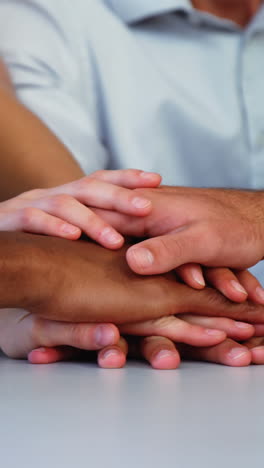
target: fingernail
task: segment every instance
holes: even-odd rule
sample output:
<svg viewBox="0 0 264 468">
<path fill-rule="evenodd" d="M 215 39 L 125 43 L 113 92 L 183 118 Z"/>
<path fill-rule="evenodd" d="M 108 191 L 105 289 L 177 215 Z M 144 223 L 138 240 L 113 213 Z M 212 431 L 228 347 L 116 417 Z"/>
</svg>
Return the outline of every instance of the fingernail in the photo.
<svg viewBox="0 0 264 468">
<path fill-rule="evenodd" d="M 112 328 L 106 325 L 101 325 L 97 327 L 96 326 L 95 335 L 95 342 L 97 346 L 102 347 L 108 346 L 114 344 L 115 342 L 115 334 Z"/>
<path fill-rule="evenodd" d="M 174 356 L 174 353 L 168 350 L 161 350 L 161 351 L 157 353 L 157 354 L 154 358 L 156 359 L 154 360 L 159 360 L 170 357 Z"/>
<path fill-rule="evenodd" d="M 66 223 L 61 226 L 61 231 L 65 233 L 66 234 L 77 234 L 75 233 L 80 232 L 80 229 L 78 227 L 74 226 L 71 225 Z"/>
<path fill-rule="evenodd" d="M 143 171 L 143 172 L 140 173 L 140 177 L 144 179 L 153 179 L 151 178 L 155 177 L 159 175 L 156 173 Z"/>
<path fill-rule="evenodd" d="M 244 294 L 247 295 L 247 292 L 240 283 L 234 280 L 233 280 L 230 282 L 233 288 L 234 289 L 239 292 Z"/>
<path fill-rule="evenodd" d="M 123 239 L 121 235 L 119 234 L 114 230 L 110 228 L 106 228 L 102 231 L 101 235 L 101 239 L 108 242 L 112 244 L 119 244 Z"/>
<path fill-rule="evenodd" d="M 134 261 L 138 266 L 142 268 L 146 268 L 151 267 L 154 263 L 154 257 L 153 255 L 148 249 L 144 248 L 135 248 L 130 250 L 130 255 L 132 256 Z"/>
<path fill-rule="evenodd" d="M 248 324 L 249 323 L 239 322 L 235 322 L 235 325 L 237 328 L 244 329 L 252 328 L 252 325 Z"/>
<path fill-rule="evenodd" d="M 230 358 L 235 360 L 243 356 L 248 354 L 248 350 L 244 350 L 241 348 L 232 348 L 228 355 Z"/>
<path fill-rule="evenodd" d="M 42 347 L 32 350 L 36 352 L 37 350 L 37 352 L 46 353 L 46 348 L 44 347 Z"/>
<path fill-rule="evenodd" d="M 120 355 L 120 352 L 114 349 L 110 349 L 112 350 L 108 350 L 103 353 L 102 352 L 101 358 L 103 359 L 107 359 L 111 357 L 116 357 Z"/>
<path fill-rule="evenodd" d="M 132 203 L 135 208 L 140 209 L 148 208 L 151 204 L 151 201 L 148 200 L 144 198 L 136 197 L 132 199 Z"/>
<path fill-rule="evenodd" d="M 206 334 L 210 335 L 211 336 L 218 336 L 223 335 L 223 331 L 216 329 L 205 329 Z"/>
<path fill-rule="evenodd" d="M 261 301 L 262 302 L 264 302 L 264 289 L 262 287 L 258 286 L 256 289 L 256 293 L 258 297 Z"/>
<path fill-rule="evenodd" d="M 201 271 L 196 269 L 193 269 L 192 272 L 192 276 L 195 282 L 200 285 L 204 287 L 206 286 L 203 275 Z"/>
</svg>

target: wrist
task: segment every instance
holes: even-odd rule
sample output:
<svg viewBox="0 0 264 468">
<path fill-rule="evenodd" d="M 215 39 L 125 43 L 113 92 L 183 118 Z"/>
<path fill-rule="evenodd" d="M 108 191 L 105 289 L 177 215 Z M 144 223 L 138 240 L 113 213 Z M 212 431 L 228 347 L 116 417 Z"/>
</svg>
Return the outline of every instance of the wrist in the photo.
<svg viewBox="0 0 264 468">
<path fill-rule="evenodd" d="M 264 258 L 264 191 L 254 191 L 256 192 L 251 192 L 253 196 L 252 195 L 252 200 L 251 207 L 249 215 L 252 219 L 252 221 L 256 227 L 256 233 L 257 239 L 262 247 L 262 255 Z"/>
<path fill-rule="evenodd" d="M 45 296 L 46 281 L 43 281 L 46 272 L 44 271 L 45 263 L 41 261 L 41 257 L 37 243 L 35 241 L 35 236 L 23 233 L 7 232 L 0 232 L 0 272 L 1 276 L 0 285 L 0 308 L 30 308 L 35 303 L 42 300 Z"/>
</svg>

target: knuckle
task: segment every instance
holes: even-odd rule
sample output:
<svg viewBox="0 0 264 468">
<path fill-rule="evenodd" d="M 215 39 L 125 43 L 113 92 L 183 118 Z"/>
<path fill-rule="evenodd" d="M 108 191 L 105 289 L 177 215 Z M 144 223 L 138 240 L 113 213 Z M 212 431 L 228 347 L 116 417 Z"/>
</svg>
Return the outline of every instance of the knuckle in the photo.
<svg viewBox="0 0 264 468">
<path fill-rule="evenodd" d="M 73 324 L 71 327 L 71 336 L 72 342 L 74 346 L 83 348 L 84 347 L 89 347 L 91 344 L 91 336 L 90 338 L 87 329 L 87 327 L 84 327 L 83 324 Z"/>
<path fill-rule="evenodd" d="M 91 176 L 88 177 L 95 179 L 99 178 L 99 179 L 105 175 L 106 175 L 107 171 L 103 170 L 98 170 L 96 171 L 89 175 Z"/>
<path fill-rule="evenodd" d="M 51 197 L 50 201 L 54 209 L 60 209 L 71 204 L 74 200 L 75 199 L 71 196 L 66 194 L 59 194 L 52 197 Z"/>
<path fill-rule="evenodd" d="M 141 196 L 145 198 L 146 197 L 150 196 L 155 193 L 154 190 L 155 189 L 147 188 L 137 188 L 133 190 L 133 193 L 136 194 L 136 195 L 141 197 Z"/>
<path fill-rule="evenodd" d="M 157 252 L 157 253 L 160 259 L 167 258 L 177 257 L 181 258 L 183 256 L 184 252 L 183 246 L 181 241 L 176 237 L 178 236 L 171 236 L 170 239 L 169 239 L 164 236 L 165 237 L 160 237 L 157 241 L 157 246 L 156 244 Z"/>
<path fill-rule="evenodd" d="M 107 235 L 108 233 L 109 232 L 105 233 L 106 229 L 110 231 L 111 229 L 110 225 L 108 224 L 101 218 L 91 210 L 88 209 L 87 212 L 87 219 L 89 222 L 89 230 L 93 232 L 97 232 L 99 234 Z"/>
<path fill-rule="evenodd" d="M 232 328 L 234 326 L 235 322 L 233 319 L 229 318 L 228 318 L 222 317 L 224 318 L 219 318 L 215 323 L 215 327 L 216 329 L 218 325 L 220 328 L 221 324 L 222 326 L 226 326 L 228 328 Z"/>
<path fill-rule="evenodd" d="M 100 180 L 92 175 L 90 175 L 88 176 L 83 178 L 79 180 L 77 186 L 78 196 L 82 196 L 86 197 L 93 193 L 94 188 L 100 184 L 101 182 Z"/>
<path fill-rule="evenodd" d="M 233 305 L 226 297 L 219 293 L 214 289 L 210 287 L 207 287 L 203 292 L 205 301 L 208 310 L 209 309 L 215 312 L 214 315 L 218 315 L 218 312 L 220 312 L 226 308 L 226 312 L 228 316 L 228 306 L 230 303 L 230 308 L 234 306 Z"/>
<path fill-rule="evenodd" d="M 171 327 L 175 324 L 175 318 L 172 316 L 166 316 L 164 317 L 159 318 L 155 320 L 154 320 L 152 325 L 154 329 L 159 330 L 159 331 L 167 329 Z"/>
<path fill-rule="evenodd" d="M 21 210 L 21 221 L 24 228 L 25 229 L 28 227 L 32 226 L 33 223 L 40 214 L 41 213 L 40 210 L 37 209 L 32 207 L 27 207 Z"/>
<path fill-rule="evenodd" d="M 161 347 L 168 345 L 170 342 L 168 338 L 160 336 L 148 336 L 150 337 L 145 337 L 143 341 L 143 345 L 148 347 L 154 350 Z"/>
<path fill-rule="evenodd" d="M 115 202 L 126 199 L 128 202 L 132 202 L 132 201 L 135 197 L 133 192 L 130 190 L 126 188 L 117 186 L 113 186 L 112 191 L 113 189 L 112 195 L 114 203 Z"/>
<path fill-rule="evenodd" d="M 151 336 L 149 337 L 145 337 L 143 341 L 141 343 L 141 351 L 144 356 L 149 360 L 152 360 L 159 352 L 163 350 L 167 350 L 174 351 L 174 344 L 169 338 L 160 336 Z"/>
<path fill-rule="evenodd" d="M 96 179 L 93 175 L 89 175 L 89 176 L 84 177 L 78 180 L 76 184 L 79 190 L 85 190 L 90 184 L 96 180 Z"/>
</svg>

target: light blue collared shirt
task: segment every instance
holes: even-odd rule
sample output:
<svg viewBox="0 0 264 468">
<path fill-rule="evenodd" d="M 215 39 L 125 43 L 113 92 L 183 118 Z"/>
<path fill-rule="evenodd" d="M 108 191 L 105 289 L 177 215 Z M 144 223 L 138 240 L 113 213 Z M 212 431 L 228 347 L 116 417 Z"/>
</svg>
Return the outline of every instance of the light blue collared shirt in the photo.
<svg viewBox="0 0 264 468">
<path fill-rule="evenodd" d="M 0 0 L 0 51 L 8 64 L 20 98 L 33 111 L 40 116 L 70 150 L 87 173 L 100 168 L 118 168 L 135 167 L 162 173 L 164 183 L 173 185 L 239 187 L 258 189 L 264 187 L 264 6 L 259 12 L 249 26 L 243 29 L 231 22 L 194 9 L 188 0 Z"/>
<path fill-rule="evenodd" d="M 87 173 L 99 168 L 135 167 L 161 172 L 165 183 L 176 185 L 263 188 L 264 184 L 264 7 L 244 31 L 233 23 L 193 9 L 189 0 L 59 0 L 0 0 L 0 51 L 8 63 L 21 100 L 44 120 L 73 153 Z"/>
</svg>

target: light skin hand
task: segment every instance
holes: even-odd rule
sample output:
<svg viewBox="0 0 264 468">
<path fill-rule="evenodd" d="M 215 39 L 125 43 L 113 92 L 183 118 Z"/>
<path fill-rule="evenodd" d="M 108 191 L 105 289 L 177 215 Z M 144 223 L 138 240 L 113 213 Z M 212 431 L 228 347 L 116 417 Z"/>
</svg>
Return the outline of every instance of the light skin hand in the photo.
<svg viewBox="0 0 264 468">
<path fill-rule="evenodd" d="M 1 329 L 0 338 L 1 347 L 7 356 L 15 358 L 24 358 L 28 356 L 31 362 L 37 363 L 39 358 L 41 363 L 53 362 L 58 360 L 67 359 L 74 356 L 74 347 L 77 355 L 79 350 L 96 350 L 107 347 L 102 351 L 108 368 L 109 366 L 109 350 L 113 356 L 115 350 L 119 351 L 120 345 L 124 341 L 118 343 L 119 335 L 118 329 L 114 325 L 106 324 L 99 325 L 83 323 L 66 323 L 39 318 L 22 310 L 12 309 L 14 310 L 2 310 L 0 318 Z M 142 336 L 162 334 L 173 340 L 179 340 L 199 346 L 208 346 L 219 343 L 225 339 L 225 333 L 218 330 L 208 329 L 182 321 L 174 317 L 165 317 L 167 318 L 142 323 L 127 325 L 120 328 L 125 333 Z M 99 359 L 103 358 L 101 352 Z M 122 353 L 124 351 L 121 345 Z"/>
<path fill-rule="evenodd" d="M 251 364 L 264 364 L 264 341 L 263 336 L 264 332 L 264 328 L 262 324 L 253 327 L 249 324 L 216 317 L 205 317 L 193 316 L 188 314 L 181 317 L 189 323 L 210 327 L 210 326 L 217 327 L 221 330 L 225 331 L 227 335 L 227 339 L 217 345 L 210 347 L 195 347 L 180 343 L 176 345 L 177 351 L 182 359 L 187 359 L 205 361 L 216 363 L 233 367 L 242 367 Z M 165 347 L 166 341 L 160 338 L 159 345 Z M 172 349 L 172 343 L 170 345 Z"/>
<path fill-rule="evenodd" d="M 50 189 L 37 189 L 22 194 L 10 200 L 0 203 L 0 231 L 24 231 L 61 237 L 76 240 L 83 232 L 97 242 L 107 248 L 116 249 L 122 246 L 124 239 L 120 234 L 99 216 L 94 213 L 90 207 L 114 210 L 134 216 L 145 216 L 151 212 L 151 202 L 142 196 L 136 195 L 132 189 L 141 186 L 156 187 L 160 182 L 160 176 L 156 174 L 130 169 L 132 170 L 108 171 L 99 171 L 74 182 Z"/>
<path fill-rule="evenodd" d="M 128 256 L 129 265 L 138 273 L 145 274 L 153 274 L 165 272 L 184 264 L 191 262 L 207 266 L 243 269 L 251 267 L 263 258 L 264 218 L 263 202 L 264 196 L 262 192 L 241 191 L 220 189 L 197 189 L 181 187 L 162 187 L 154 190 L 142 189 L 136 191 L 148 197 L 153 202 L 153 209 L 149 217 L 139 220 L 132 220 L 128 223 L 129 218 L 108 213 L 104 217 L 111 219 L 113 225 L 124 234 L 139 237 L 152 237 L 129 249 Z M 148 248 L 151 255 L 142 251 L 139 256 L 138 249 Z"/>
<path fill-rule="evenodd" d="M 21 309 L 2 309 L 0 316 L 0 342 L 1 348 L 6 355 L 15 359 L 21 359 L 27 357 L 34 348 L 39 347 L 50 348 L 53 358 L 56 354 L 56 350 L 63 350 L 65 356 L 70 357 L 70 349 L 89 350 L 98 350 L 107 346 L 112 346 L 118 343 L 120 338 L 118 328 L 111 324 L 88 324 L 53 321 L 40 318 Z"/>
<path fill-rule="evenodd" d="M 251 353 L 251 362 L 255 364 L 262 365 L 264 364 L 264 337 L 263 339 L 264 333 L 263 328 L 264 328 L 261 324 L 260 327 L 256 326 L 255 327 L 256 331 L 255 332 L 255 336 L 245 342 L 244 345 L 248 347 Z"/>
<path fill-rule="evenodd" d="M 159 191 L 152 191 L 153 195 L 152 201 L 155 205 L 153 212 L 146 221 L 145 230 L 146 236 L 155 236 L 155 239 L 149 239 L 131 248 L 128 253 L 128 260 L 131 268 L 140 273 L 160 273 L 190 262 L 201 264 L 207 266 L 243 269 L 253 266 L 263 258 L 264 220 L 264 213 L 263 206 L 264 196 L 262 192 L 252 192 L 215 189 L 163 188 Z"/>
<path fill-rule="evenodd" d="M 228 267 L 240 270 L 253 265 L 263 258 L 263 228 L 264 224 L 263 205 L 263 192 L 253 192 L 213 189 L 196 189 L 180 187 L 162 187 L 155 190 L 139 190 L 140 193 L 145 193 L 153 202 L 153 209 L 150 215 L 143 219 L 134 219 L 114 213 L 107 212 L 101 215 L 123 234 L 150 238 L 131 247 L 127 253 L 127 261 L 131 268 L 139 274 L 156 274 L 176 268 L 180 277 L 190 285 L 200 290 L 204 285 L 204 276 L 199 264 L 210 266 L 207 276 L 208 282 L 232 300 L 241 302 L 248 297 L 256 302 L 264 303 L 264 292 L 260 284 L 248 272 L 231 272 Z"/>
<path fill-rule="evenodd" d="M 149 214 L 152 205 L 143 197 L 137 197 L 129 190 L 140 186 L 154 186 L 160 183 L 160 177 L 156 174 L 135 170 L 121 170 L 119 171 L 99 171 L 74 182 L 50 189 L 32 190 L 0 204 L 0 230 L 23 230 L 72 239 L 78 238 L 82 231 L 102 245 L 109 248 L 114 249 L 121 247 L 124 240 L 121 236 L 90 209 L 86 205 L 108 209 L 114 209 L 118 211 L 136 216 L 143 216 Z M 227 269 L 211 269 L 208 284 L 214 286 L 230 299 L 239 302 L 247 300 L 247 291 L 236 280 L 235 275 Z M 179 266 L 176 272 L 187 284 L 195 288 L 200 289 L 205 286 L 204 277 L 201 267 L 194 264 Z M 250 300 L 257 299 L 251 294 Z"/>
<path fill-rule="evenodd" d="M 224 318 L 199 316 L 189 314 L 181 315 L 181 319 L 190 324 L 194 324 L 204 327 L 218 328 L 226 333 L 227 338 L 217 345 L 209 347 L 190 346 L 182 343 L 178 344 L 171 340 L 162 336 L 155 336 L 144 338 L 139 342 L 136 343 L 136 353 L 135 346 L 131 346 L 134 350 L 133 356 L 140 358 L 143 357 L 156 369 L 174 369 L 180 366 L 181 358 L 186 359 L 203 360 L 235 367 L 247 366 L 251 363 L 264 364 L 264 341 L 260 338 L 250 338 L 257 332 L 252 325 Z M 115 362 L 120 364 L 120 368 L 124 364 L 127 351 L 123 349 L 123 346 L 118 345 L 107 349 L 106 358 L 111 355 L 110 348 L 113 352 L 112 356 L 115 355 Z M 99 354 L 101 358 L 100 365 L 108 367 L 107 362 L 103 360 L 104 356 L 104 349 Z M 257 325 L 258 332 L 263 334 L 263 325 Z M 235 339 L 244 342 L 244 344 L 237 343 Z M 157 335 L 163 333 L 157 328 Z M 133 337 L 128 345 L 133 345 Z"/>
<path fill-rule="evenodd" d="M 219 342 L 220 355 L 225 353 L 230 355 L 221 360 L 225 363 L 235 366 L 246 365 L 249 353 L 244 347 L 244 351 L 248 354 L 238 358 L 232 350 L 231 343 L 236 350 L 240 345 L 229 339 L 230 346 L 228 352 L 226 346 L 226 340 L 223 339 L 224 336 L 237 340 L 243 341 L 252 337 L 254 333 L 254 327 L 249 324 L 224 318 L 207 317 L 193 316 L 189 314 L 184 314 L 181 318 L 169 317 L 148 322 L 129 325 L 119 326 L 120 332 L 131 336 L 128 340 L 128 345 L 122 337 L 118 343 L 113 346 L 109 346 L 98 353 L 98 364 L 102 367 L 109 368 L 124 367 L 128 350 L 130 357 L 144 358 L 150 363 L 153 368 L 160 369 L 174 369 L 179 367 L 181 361 L 179 351 L 175 342 L 189 343 L 193 344 L 193 354 L 197 347 L 197 353 L 202 359 L 200 345 L 203 341 L 208 346 L 210 340 L 216 340 L 221 338 L 221 343 L 225 343 L 221 350 Z M 40 350 L 36 349 L 31 352 L 28 359 L 36 364 L 50 363 L 71 358 L 80 358 L 80 352 L 72 348 L 61 347 L 54 350 L 46 347 Z M 223 334 L 222 339 L 218 331 L 222 329 Z M 212 346 L 208 348 L 208 356 L 211 351 Z M 212 335 L 208 334 L 208 330 L 212 330 Z M 202 351 L 206 352 L 207 348 L 203 347 Z M 218 330 L 212 327 L 218 327 Z"/>
<path fill-rule="evenodd" d="M 178 339 L 168 334 L 165 338 L 162 328 L 157 320 L 154 325 L 155 331 L 152 335 L 142 339 L 136 343 L 136 351 L 133 345 L 134 352 L 131 356 L 143 357 L 150 363 L 153 368 L 160 369 L 174 369 L 180 366 L 182 352 L 184 358 L 183 347 L 185 350 L 185 357 L 187 357 L 186 352 L 187 349 L 192 350 L 194 356 L 197 349 L 197 355 L 203 360 L 209 360 L 210 353 L 212 349 L 219 349 L 219 358 L 217 362 L 234 366 L 239 366 L 248 365 L 251 361 L 251 357 L 249 352 L 246 347 L 236 343 L 234 340 L 238 340 L 242 341 L 250 339 L 254 333 L 254 327 L 246 323 L 224 318 L 214 317 L 205 317 L 188 314 L 181 315 L 181 321 L 189 324 L 187 325 L 197 325 L 204 329 L 215 329 L 222 330 L 228 338 L 215 346 L 199 347 L 198 342 L 194 346 L 183 345 L 182 343 L 188 343 L 186 337 Z M 116 356 L 116 363 L 119 357 L 120 365 L 125 359 L 125 353 L 122 347 L 116 346 L 107 349 L 113 349 Z M 125 332 L 129 333 L 136 333 L 144 335 L 144 325 L 141 331 L 125 326 L 120 329 L 121 333 Z M 133 343 L 134 336 L 129 341 L 130 348 Z M 104 350 L 100 351 L 100 358 L 104 357 Z M 216 358 L 215 355 L 210 358 L 213 363 Z M 103 367 L 105 362 L 101 359 L 100 363 Z M 237 356 L 237 350 L 238 346 L 240 357 Z M 182 322 L 180 328 L 184 327 Z M 179 340 L 182 344 L 177 344 Z"/>
<path fill-rule="evenodd" d="M 257 303 L 263 304 L 264 298 L 264 291 L 259 281 L 255 278 L 253 274 L 246 270 L 238 271 L 232 271 L 231 269 L 223 267 L 205 267 L 195 264 L 187 264 L 179 267 L 175 270 L 178 277 L 186 284 L 196 289 L 203 289 L 207 284 L 215 288 L 232 301 L 237 302 L 243 302 L 247 299 Z"/>
<path fill-rule="evenodd" d="M 165 317 L 161 319 L 151 320 L 144 323 L 128 324 L 119 327 L 120 333 L 128 335 L 132 335 L 129 341 L 129 352 L 131 356 L 131 349 L 136 336 L 145 338 L 136 341 L 136 357 L 144 357 L 155 369 L 173 369 L 178 367 L 180 363 L 180 355 L 174 342 L 179 342 L 193 345 L 188 347 L 178 346 L 185 357 L 194 355 L 197 348 L 196 358 L 207 360 L 233 366 L 249 365 L 249 351 L 233 340 L 244 341 L 250 339 L 255 332 L 254 327 L 250 324 L 224 318 L 184 314 L 179 317 Z M 30 361 L 36 364 L 50 363 L 80 357 L 80 350 L 67 347 L 65 342 L 63 347 L 63 333 L 60 337 L 60 346 L 54 349 L 47 345 L 54 334 L 50 332 L 53 326 L 53 321 L 43 321 L 46 325 L 40 336 L 42 337 L 41 349 L 32 349 L 28 357 Z M 122 338 L 119 343 L 101 350 L 98 355 L 98 362 L 101 367 L 112 368 L 121 367 L 125 365 L 128 348 Z M 14 334 L 21 338 L 16 338 L 15 349 L 19 346 L 19 340 L 23 340 L 23 336 L 28 336 L 25 326 Z M 21 353 L 19 357 L 26 357 L 29 350 L 23 351 L 20 346 Z M 55 322 L 55 331 L 59 330 L 59 322 Z M 5 332 L 5 337 L 12 337 L 13 333 Z M 263 331 L 264 325 L 257 325 L 260 332 Z M 79 329 L 87 327 L 87 324 L 80 324 Z M 209 344 L 218 341 L 218 346 Z M 251 354 L 253 359 L 255 350 L 253 349 Z M 225 341 L 225 336 L 231 339 Z M 19 326 L 23 326 L 21 319 Z M 35 320 L 33 316 L 29 320 Z M 17 314 L 22 312 L 16 310 Z M 82 337 L 84 333 L 79 332 Z M 11 349 L 9 347 L 9 356 Z M 134 352 L 131 357 L 135 356 Z"/>
</svg>

